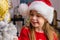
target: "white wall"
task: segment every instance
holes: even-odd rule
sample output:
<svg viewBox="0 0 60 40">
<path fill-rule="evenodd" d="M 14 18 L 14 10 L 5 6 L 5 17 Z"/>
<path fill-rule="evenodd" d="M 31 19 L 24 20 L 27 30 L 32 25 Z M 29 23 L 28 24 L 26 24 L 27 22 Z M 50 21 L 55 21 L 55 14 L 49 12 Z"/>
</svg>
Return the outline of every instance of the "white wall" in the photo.
<svg viewBox="0 0 60 40">
<path fill-rule="evenodd" d="M 50 0 L 53 6 L 57 12 L 57 19 L 59 19 L 60 21 L 60 0 Z M 58 27 L 60 27 L 60 22 L 58 22 Z"/>
<path fill-rule="evenodd" d="M 13 7 L 15 7 L 19 5 L 20 4 L 20 0 L 12 0 Z"/>
<path fill-rule="evenodd" d="M 12 3 L 12 8 L 9 10 L 11 15 L 11 18 L 13 18 L 14 12 L 14 8 L 20 4 L 20 0 L 10 0 Z"/>
</svg>

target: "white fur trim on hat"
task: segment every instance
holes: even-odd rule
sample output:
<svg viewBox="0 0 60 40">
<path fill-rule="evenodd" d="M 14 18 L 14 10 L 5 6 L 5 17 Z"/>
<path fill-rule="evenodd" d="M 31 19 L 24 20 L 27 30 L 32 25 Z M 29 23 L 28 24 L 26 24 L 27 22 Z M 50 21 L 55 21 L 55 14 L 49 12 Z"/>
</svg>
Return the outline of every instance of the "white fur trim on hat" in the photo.
<svg viewBox="0 0 60 40">
<path fill-rule="evenodd" d="M 42 1 L 35 1 L 31 3 L 29 7 L 29 10 L 35 10 L 39 13 L 45 18 L 46 18 L 49 23 L 51 24 L 53 19 L 54 14 L 53 16 L 54 8 L 50 6 L 49 6 L 45 3 Z"/>
</svg>

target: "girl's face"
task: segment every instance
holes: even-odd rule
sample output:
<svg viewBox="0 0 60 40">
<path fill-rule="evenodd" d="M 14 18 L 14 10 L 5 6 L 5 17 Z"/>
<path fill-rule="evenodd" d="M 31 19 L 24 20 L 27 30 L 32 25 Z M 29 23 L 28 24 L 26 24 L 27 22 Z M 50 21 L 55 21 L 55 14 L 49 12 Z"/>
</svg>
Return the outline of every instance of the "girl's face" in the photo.
<svg viewBox="0 0 60 40">
<path fill-rule="evenodd" d="M 36 28 L 37 27 L 42 27 L 43 26 L 45 21 L 44 20 L 43 16 L 41 15 L 39 15 L 41 14 L 36 12 L 38 11 L 32 10 L 31 9 L 29 16 L 30 14 L 30 21 L 32 25 L 32 26 Z"/>
</svg>

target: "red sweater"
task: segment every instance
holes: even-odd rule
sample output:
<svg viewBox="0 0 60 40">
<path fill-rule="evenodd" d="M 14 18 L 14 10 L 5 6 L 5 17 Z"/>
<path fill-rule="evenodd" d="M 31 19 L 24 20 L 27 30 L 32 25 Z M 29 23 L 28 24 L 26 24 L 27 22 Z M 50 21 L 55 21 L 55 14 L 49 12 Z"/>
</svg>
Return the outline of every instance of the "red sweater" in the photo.
<svg viewBox="0 0 60 40">
<path fill-rule="evenodd" d="M 20 37 L 18 37 L 18 40 L 29 40 L 29 35 L 28 35 L 30 32 L 30 30 L 25 28 L 26 27 L 23 27 L 20 34 Z M 46 40 L 46 37 L 44 33 L 35 32 L 36 40 Z M 57 40 L 57 38 L 54 34 L 54 40 Z"/>
</svg>

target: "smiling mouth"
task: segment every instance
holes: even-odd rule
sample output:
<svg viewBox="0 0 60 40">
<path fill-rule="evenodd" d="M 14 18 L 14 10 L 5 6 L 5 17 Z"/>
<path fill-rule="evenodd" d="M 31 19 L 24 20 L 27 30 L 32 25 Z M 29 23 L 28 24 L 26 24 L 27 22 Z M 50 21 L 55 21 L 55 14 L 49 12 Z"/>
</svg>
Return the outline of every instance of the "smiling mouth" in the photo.
<svg viewBox="0 0 60 40">
<path fill-rule="evenodd" d="M 38 25 L 38 22 L 33 22 L 31 23 L 36 24 L 37 23 Z"/>
</svg>

